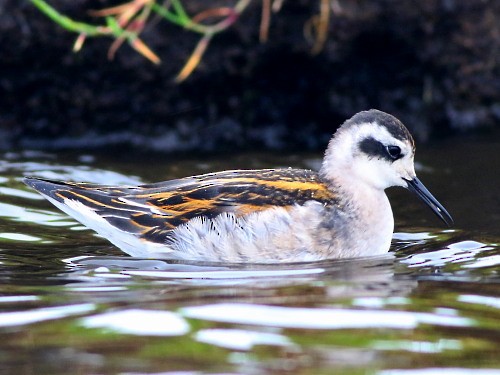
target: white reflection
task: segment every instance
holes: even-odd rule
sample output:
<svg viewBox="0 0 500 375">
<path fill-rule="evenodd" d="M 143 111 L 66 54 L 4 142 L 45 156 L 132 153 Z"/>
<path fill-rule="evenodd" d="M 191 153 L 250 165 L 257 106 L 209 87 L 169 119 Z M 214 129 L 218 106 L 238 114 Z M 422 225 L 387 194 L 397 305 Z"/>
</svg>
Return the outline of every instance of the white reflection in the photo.
<svg viewBox="0 0 500 375">
<path fill-rule="evenodd" d="M 168 311 L 151 310 L 131 309 L 130 310 L 110 312 L 81 319 L 81 324 L 88 328 L 103 328 L 122 333 L 135 335 L 164 336 L 176 336 L 183 335 L 189 332 L 190 328 L 187 322 L 176 314 Z"/>
<path fill-rule="evenodd" d="M 475 262 L 470 264 L 464 265 L 463 268 L 475 268 L 490 267 L 500 265 L 500 255 L 492 255 L 475 260 Z"/>
<path fill-rule="evenodd" d="M 5 233 L 0 233 L 0 238 L 17 241 L 39 241 L 42 239 L 41 238 L 29 235 L 22 234 L 18 233 L 11 233 L 3 232 Z"/>
<path fill-rule="evenodd" d="M 479 242 L 471 240 L 464 240 L 466 241 L 462 241 L 454 243 L 453 243 L 447 246 L 448 248 L 453 249 L 465 251 L 477 249 L 484 247 L 486 244 Z"/>
<path fill-rule="evenodd" d="M 58 319 L 74 315 L 79 315 L 93 311 L 95 308 L 95 304 L 81 304 L 77 305 L 62 306 L 42 308 L 25 311 L 19 311 L 0 313 L 0 326 L 12 326 L 30 324 L 47 320 Z"/>
<path fill-rule="evenodd" d="M 460 302 L 470 303 L 475 304 L 479 304 L 496 308 L 500 308 L 500 298 L 496 297 L 492 297 L 476 295 L 460 295 L 457 300 Z"/>
<path fill-rule="evenodd" d="M 423 253 L 414 254 L 400 261 L 403 263 L 407 263 L 409 267 L 435 266 L 444 266 L 451 263 L 459 263 L 472 261 L 476 263 L 475 255 L 483 251 L 493 249 L 485 244 L 475 241 L 462 241 L 448 245 L 446 249 Z"/>
<path fill-rule="evenodd" d="M 375 308 L 379 308 L 383 307 L 387 305 L 407 305 L 411 304 L 411 299 L 404 297 L 390 297 L 386 298 L 364 297 L 354 298 L 352 301 L 352 306 L 366 307 Z"/>
<path fill-rule="evenodd" d="M 0 303 L 11 303 L 24 302 L 35 301 L 39 300 L 39 296 L 29 295 L 21 295 L 19 296 L 0 296 Z"/>
<path fill-rule="evenodd" d="M 443 326 L 471 326 L 476 322 L 469 318 L 449 316 L 430 313 L 422 313 L 398 311 L 357 310 L 325 308 L 301 308 L 274 306 L 227 303 L 183 308 L 179 311 L 184 317 L 220 322 L 242 324 L 247 324 L 288 328 L 319 329 L 375 328 L 413 329 L 420 324 L 427 324 Z"/>
<path fill-rule="evenodd" d="M 80 181 L 111 185 L 138 185 L 143 182 L 138 178 L 133 176 L 127 176 L 116 172 L 91 168 L 84 166 L 73 167 L 59 166 L 51 167 L 55 170 L 47 170 L 50 166 L 44 165 L 33 173 L 34 176 L 50 179 Z"/>
<path fill-rule="evenodd" d="M 279 334 L 233 329 L 206 329 L 198 331 L 195 337 L 197 341 L 235 350 L 250 350 L 253 346 L 258 345 L 287 346 L 292 345 L 292 342 L 285 336 Z"/>
<path fill-rule="evenodd" d="M 0 194 L 13 196 L 37 200 L 44 200 L 44 199 L 41 195 L 34 192 L 30 192 L 22 190 L 6 187 L 0 187 Z"/>
<path fill-rule="evenodd" d="M 131 277 L 127 275 L 112 273 L 108 273 L 100 272 L 98 273 L 94 273 L 93 276 L 97 278 L 112 279 L 128 279 Z"/>
<path fill-rule="evenodd" d="M 120 273 L 128 275 L 157 278 L 178 279 L 231 279 L 272 277 L 298 276 L 305 275 L 311 275 L 323 273 L 325 270 L 321 268 L 315 268 L 313 269 L 300 269 L 278 270 L 250 270 L 222 271 L 191 271 L 187 272 L 179 271 L 123 271 Z"/>
<path fill-rule="evenodd" d="M 99 183 L 113 185 L 136 185 L 143 182 L 137 177 L 124 175 L 116 172 L 83 166 L 53 165 L 31 161 L 27 162 L 18 162 L 0 161 L 0 172 L 11 169 L 22 173 L 26 175 L 59 180 L 86 181 L 86 182 Z"/>
<path fill-rule="evenodd" d="M 0 217 L 7 217 L 12 218 L 17 221 L 28 222 L 32 222 L 43 225 L 52 226 L 65 226 L 74 225 L 77 221 L 69 221 L 67 215 L 56 213 L 51 211 L 27 209 L 22 207 L 4 203 L 0 203 Z"/>
</svg>

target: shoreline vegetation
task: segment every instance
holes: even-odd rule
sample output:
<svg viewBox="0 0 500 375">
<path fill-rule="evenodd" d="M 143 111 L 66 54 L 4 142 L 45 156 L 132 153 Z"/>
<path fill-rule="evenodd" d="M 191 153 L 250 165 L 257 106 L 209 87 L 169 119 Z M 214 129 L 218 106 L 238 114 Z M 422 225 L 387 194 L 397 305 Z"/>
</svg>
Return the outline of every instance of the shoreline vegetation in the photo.
<svg viewBox="0 0 500 375">
<path fill-rule="evenodd" d="M 108 58 L 112 61 L 119 47 L 126 41 L 136 51 L 154 64 L 160 64 L 161 60 L 159 56 L 144 43 L 140 38 L 141 33 L 155 15 L 172 24 L 201 35 L 199 40 L 183 67 L 175 78 L 175 82 L 180 83 L 189 77 L 199 64 L 213 37 L 231 27 L 240 17 L 247 7 L 251 4 L 252 0 L 237 0 L 233 7 L 223 6 L 214 6 L 199 12 L 192 17 L 187 13 L 181 0 L 171 0 L 167 2 L 159 2 L 155 0 L 134 0 L 115 6 L 99 10 L 88 10 L 88 14 L 97 18 L 104 18 L 104 24 L 99 25 L 77 21 L 62 14 L 43 0 L 30 0 L 40 11 L 61 27 L 78 35 L 73 47 L 73 52 L 80 52 L 87 38 L 108 36 L 115 39 L 108 51 Z M 311 53 L 315 55 L 321 52 L 327 39 L 330 13 L 340 6 L 335 1 L 330 4 L 330 0 L 318 0 L 319 13 L 308 19 L 304 26 L 304 33 L 312 43 Z M 259 28 L 259 42 L 264 43 L 268 40 L 271 15 L 279 12 L 285 0 L 261 0 L 261 20 Z"/>
</svg>

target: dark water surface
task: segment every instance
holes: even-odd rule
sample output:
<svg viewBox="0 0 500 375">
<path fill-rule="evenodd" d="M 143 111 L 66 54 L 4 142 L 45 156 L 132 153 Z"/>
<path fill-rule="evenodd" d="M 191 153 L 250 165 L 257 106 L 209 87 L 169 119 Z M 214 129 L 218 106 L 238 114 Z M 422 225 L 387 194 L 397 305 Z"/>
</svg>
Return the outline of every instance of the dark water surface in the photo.
<svg viewBox="0 0 500 375">
<path fill-rule="evenodd" d="M 396 219 L 396 229 L 391 253 L 383 257 L 275 266 L 240 266 L 175 263 L 159 260 L 130 258 L 50 205 L 19 181 L 25 175 L 113 184 L 150 182 L 228 168 L 256 168 L 286 166 L 317 168 L 320 155 L 238 155 L 212 158 L 174 160 L 165 156 L 134 159 L 134 155 L 61 155 L 34 152 L 4 153 L 0 160 L 0 372 L 22 374 L 180 374 L 261 374 L 266 373 L 341 374 L 497 374 L 500 367 L 500 137 L 453 139 L 417 152 L 419 176 L 453 215 L 457 226 L 446 229 L 421 202 L 402 189 L 390 192 Z"/>
</svg>

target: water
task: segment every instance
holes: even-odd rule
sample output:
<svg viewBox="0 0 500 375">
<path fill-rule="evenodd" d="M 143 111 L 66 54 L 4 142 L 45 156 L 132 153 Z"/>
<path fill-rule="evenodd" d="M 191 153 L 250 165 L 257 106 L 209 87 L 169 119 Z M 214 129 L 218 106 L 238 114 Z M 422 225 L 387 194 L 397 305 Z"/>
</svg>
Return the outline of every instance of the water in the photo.
<svg viewBox="0 0 500 375">
<path fill-rule="evenodd" d="M 189 263 L 130 258 L 56 209 L 20 182 L 22 175 L 122 184 L 148 182 L 223 169 L 242 167 L 253 168 L 281 166 L 317 167 L 320 155 L 242 155 L 200 161 L 193 158 L 174 160 L 165 156 L 104 155 L 96 154 L 79 155 L 26 152 L 3 154 L 0 164 L 0 373 L 24 374 L 202 374 L 263 374 L 270 373 L 328 374 L 498 374 L 500 333 L 500 199 L 498 193 L 500 181 L 499 137 L 487 139 L 457 139 L 417 152 L 419 176 L 453 215 L 457 226 L 448 230 L 418 200 L 402 189 L 391 192 L 397 227 L 391 253 L 383 257 L 274 266 L 251 266 Z"/>
</svg>

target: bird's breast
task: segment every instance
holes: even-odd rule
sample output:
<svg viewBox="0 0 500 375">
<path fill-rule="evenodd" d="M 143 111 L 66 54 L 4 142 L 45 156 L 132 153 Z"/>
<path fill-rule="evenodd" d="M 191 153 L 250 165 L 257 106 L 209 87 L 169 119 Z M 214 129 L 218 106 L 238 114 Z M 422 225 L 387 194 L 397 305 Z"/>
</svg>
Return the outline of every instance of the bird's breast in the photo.
<svg viewBox="0 0 500 375">
<path fill-rule="evenodd" d="M 302 205 L 295 205 L 287 207 L 274 207 L 242 216 L 238 216 L 234 213 L 225 212 L 212 219 L 201 217 L 195 218 L 175 229 L 172 234 L 167 245 L 182 258 L 217 261 L 234 262 L 251 262 L 264 263 L 280 261 L 284 262 L 303 261 L 323 259 L 325 254 L 320 253 L 315 247 L 319 233 L 318 229 L 325 214 L 325 206 L 321 203 L 314 201 L 309 201 Z"/>
<path fill-rule="evenodd" d="M 392 214 L 387 213 L 387 206 L 381 202 L 379 209 L 385 210 L 382 217 L 385 224 L 381 225 L 379 216 L 374 215 L 376 210 L 360 214 L 338 205 L 326 205 L 320 202 L 310 200 L 301 205 L 295 205 L 287 207 L 274 207 L 240 216 L 232 212 L 225 212 L 213 218 L 197 217 L 178 227 L 172 232 L 167 244 L 179 257 L 187 259 L 230 262 L 248 262 L 259 263 L 282 262 L 311 261 L 332 258 L 345 258 L 378 254 L 388 250 L 392 231 Z"/>
</svg>

